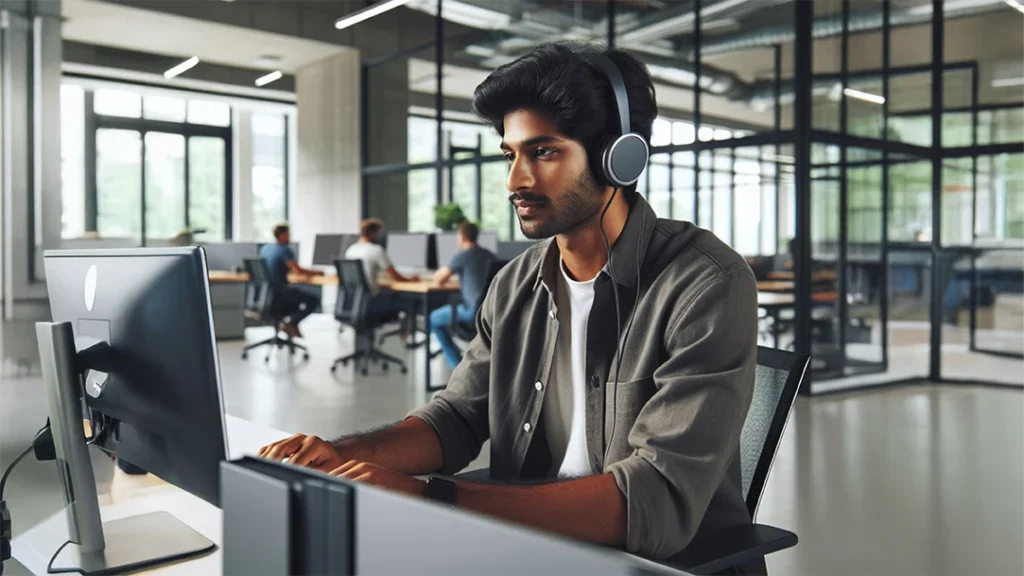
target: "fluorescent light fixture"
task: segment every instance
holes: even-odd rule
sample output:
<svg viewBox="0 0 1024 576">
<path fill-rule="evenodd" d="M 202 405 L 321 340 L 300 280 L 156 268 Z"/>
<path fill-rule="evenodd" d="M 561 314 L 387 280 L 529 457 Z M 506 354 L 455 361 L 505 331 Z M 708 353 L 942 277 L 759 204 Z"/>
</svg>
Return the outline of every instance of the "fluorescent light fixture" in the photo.
<svg viewBox="0 0 1024 576">
<path fill-rule="evenodd" d="M 845 88 L 843 92 L 846 96 L 868 102 L 881 105 L 885 103 L 885 98 L 879 95 L 869 93 L 849 88 Z"/>
<path fill-rule="evenodd" d="M 277 70 L 261 77 L 255 80 L 255 84 L 257 87 L 261 87 L 275 81 L 280 79 L 283 75 L 281 71 Z"/>
<path fill-rule="evenodd" d="M 992 88 L 999 88 L 1020 86 L 1024 86 L 1024 77 L 1017 77 L 1015 78 L 1004 78 L 993 80 L 991 84 Z"/>
<path fill-rule="evenodd" d="M 1016 0 L 1003 0 L 1005 4 L 1017 10 L 1022 13 L 1024 13 L 1024 4 Z"/>
<path fill-rule="evenodd" d="M 164 72 L 164 78 L 171 79 L 189 70 L 198 64 L 200 58 L 194 56 Z"/>
<path fill-rule="evenodd" d="M 335 23 L 335 28 L 339 30 L 349 27 L 408 3 L 411 0 L 385 0 L 339 19 Z"/>
</svg>

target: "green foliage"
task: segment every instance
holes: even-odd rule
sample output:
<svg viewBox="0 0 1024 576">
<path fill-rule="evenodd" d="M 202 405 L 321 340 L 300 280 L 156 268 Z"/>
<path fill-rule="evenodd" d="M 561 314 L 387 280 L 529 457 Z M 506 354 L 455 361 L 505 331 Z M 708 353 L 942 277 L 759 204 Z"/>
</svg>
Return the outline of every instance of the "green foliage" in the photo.
<svg viewBox="0 0 1024 576">
<path fill-rule="evenodd" d="M 458 226 L 467 219 L 460 205 L 456 203 L 434 206 L 435 225 L 439 230 L 447 232 L 455 231 Z"/>
</svg>

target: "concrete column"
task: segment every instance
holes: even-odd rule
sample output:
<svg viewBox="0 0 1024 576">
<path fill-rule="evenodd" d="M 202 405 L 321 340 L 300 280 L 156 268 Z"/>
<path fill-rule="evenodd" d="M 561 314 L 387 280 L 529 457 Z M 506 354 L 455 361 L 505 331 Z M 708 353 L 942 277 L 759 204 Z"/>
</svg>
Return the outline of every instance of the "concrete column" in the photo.
<svg viewBox="0 0 1024 576">
<path fill-rule="evenodd" d="M 233 203 L 234 208 L 233 221 L 233 240 L 238 241 L 251 241 L 254 237 L 252 222 L 252 167 L 253 163 L 252 112 L 248 110 L 235 107 L 233 120 L 234 132 L 233 144 L 235 149 L 233 153 L 234 164 L 233 171 L 234 176 Z"/>
<path fill-rule="evenodd" d="M 0 188 L 3 200 L 2 287 L 5 318 L 12 319 L 26 306 L 35 308 L 46 297 L 42 264 L 42 250 L 59 246 L 61 221 L 60 133 L 60 99 L 61 25 L 59 0 L 0 0 L 0 145 L 1 167 Z"/>
<path fill-rule="evenodd" d="M 9 365 L 32 365 L 38 362 L 34 338 L 12 337 L 13 331 L 49 317 L 42 256 L 44 250 L 59 247 L 61 232 L 60 66 L 61 60 L 61 4 L 59 0 L 0 0 L 0 306 L 3 329 L 0 333 L 0 372 L 6 373 Z"/>
<path fill-rule="evenodd" d="M 299 260 L 307 265 L 311 262 L 315 234 L 357 232 L 362 210 L 361 188 L 360 111 L 360 58 L 358 50 L 350 50 L 300 68 L 296 74 L 297 120 L 297 158 L 296 183 L 290 193 L 289 209 L 293 240 L 301 244 Z"/>
</svg>

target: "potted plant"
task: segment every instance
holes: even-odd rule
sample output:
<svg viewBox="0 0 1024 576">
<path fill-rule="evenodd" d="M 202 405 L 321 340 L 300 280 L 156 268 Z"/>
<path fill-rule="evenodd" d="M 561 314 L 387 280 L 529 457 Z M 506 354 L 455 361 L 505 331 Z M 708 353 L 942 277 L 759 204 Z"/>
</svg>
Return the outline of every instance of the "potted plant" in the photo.
<svg viewBox="0 0 1024 576">
<path fill-rule="evenodd" d="M 457 203 L 451 203 L 447 204 L 434 206 L 435 225 L 439 231 L 450 232 L 455 231 L 460 224 L 468 219 L 467 218 L 461 208 Z"/>
</svg>

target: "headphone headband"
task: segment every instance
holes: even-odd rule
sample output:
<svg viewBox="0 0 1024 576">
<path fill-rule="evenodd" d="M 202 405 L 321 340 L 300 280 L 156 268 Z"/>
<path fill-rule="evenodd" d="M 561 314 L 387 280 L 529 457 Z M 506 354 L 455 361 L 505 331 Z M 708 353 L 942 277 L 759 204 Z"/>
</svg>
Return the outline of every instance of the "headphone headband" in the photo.
<svg viewBox="0 0 1024 576">
<path fill-rule="evenodd" d="M 617 106 L 621 129 L 620 135 L 631 133 L 628 96 L 624 81 L 618 67 L 605 54 L 598 52 L 584 52 L 579 55 L 591 65 L 602 71 L 612 87 Z"/>
</svg>

